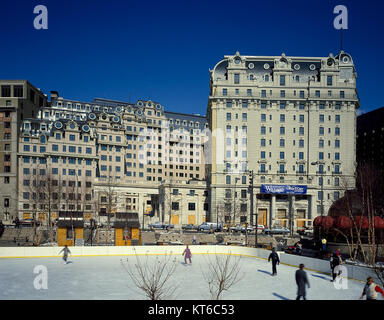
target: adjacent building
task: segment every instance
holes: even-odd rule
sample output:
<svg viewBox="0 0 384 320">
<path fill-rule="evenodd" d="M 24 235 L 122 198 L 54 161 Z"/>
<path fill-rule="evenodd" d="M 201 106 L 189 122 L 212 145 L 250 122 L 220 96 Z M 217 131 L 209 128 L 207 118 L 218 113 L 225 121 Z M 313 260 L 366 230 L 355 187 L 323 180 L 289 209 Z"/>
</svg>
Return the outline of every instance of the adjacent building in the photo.
<svg viewBox="0 0 384 320">
<path fill-rule="evenodd" d="M 211 151 L 206 160 L 210 208 L 209 220 L 227 223 L 255 223 L 257 213 L 258 223 L 268 226 L 279 225 L 294 228 L 310 224 L 316 216 L 326 212 L 333 201 L 342 196 L 345 189 L 353 188 L 356 151 L 356 111 L 359 107 L 359 100 L 356 89 L 356 72 L 352 57 L 342 50 L 337 56 L 319 57 L 264 56 L 242 56 L 238 52 L 219 61 L 210 73 L 210 93 L 207 110 L 207 119 L 211 133 Z"/>
<path fill-rule="evenodd" d="M 364 162 L 369 163 L 384 173 L 384 107 L 381 108 L 368 112 L 357 117 L 357 160 L 359 164 Z"/>
<path fill-rule="evenodd" d="M 156 102 L 140 100 L 135 103 L 130 103 L 96 98 L 93 102 L 81 102 L 62 98 L 55 90 L 51 95 L 51 103 L 41 108 L 36 118 L 25 119 L 22 123 L 19 144 L 18 214 L 20 218 L 37 218 L 44 221 L 79 215 L 86 221 L 92 219 L 110 223 L 116 214 L 137 214 L 141 221 L 148 223 L 148 215 L 156 215 L 156 219 L 161 220 L 159 205 L 155 206 L 153 200 L 159 193 L 159 188 L 166 179 L 176 184 L 192 180 L 205 180 L 204 146 L 206 123 L 205 117 L 165 111 L 163 106 Z"/>
<path fill-rule="evenodd" d="M 36 88 L 26 80 L 0 80 L 0 218 L 4 223 L 8 223 L 14 220 L 18 215 L 18 159 L 20 127 L 21 122 L 27 118 L 36 118 L 39 108 L 47 106 L 47 99 L 40 89 Z"/>
</svg>

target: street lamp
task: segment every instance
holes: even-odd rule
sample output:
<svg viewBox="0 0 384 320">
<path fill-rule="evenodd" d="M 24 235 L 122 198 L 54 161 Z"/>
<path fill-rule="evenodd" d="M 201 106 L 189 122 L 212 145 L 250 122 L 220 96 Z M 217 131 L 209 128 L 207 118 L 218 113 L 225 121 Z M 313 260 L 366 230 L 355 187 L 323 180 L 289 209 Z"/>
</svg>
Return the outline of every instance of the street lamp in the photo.
<svg viewBox="0 0 384 320">
<path fill-rule="evenodd" d="M 324 171 L 322 167 L 322 170 L 317 172 L 321 174 L 321 217 L 323 217 L 324 213 L 324 206 L 323 202 L 324 196 Z M 311 165 L 318 165 L 323 164 L 319 161 L 315 161 L 317 162 L 312 162 Z M 322 235 L 322 228 L 320 225 L 320 238 Z"/>
</svg>

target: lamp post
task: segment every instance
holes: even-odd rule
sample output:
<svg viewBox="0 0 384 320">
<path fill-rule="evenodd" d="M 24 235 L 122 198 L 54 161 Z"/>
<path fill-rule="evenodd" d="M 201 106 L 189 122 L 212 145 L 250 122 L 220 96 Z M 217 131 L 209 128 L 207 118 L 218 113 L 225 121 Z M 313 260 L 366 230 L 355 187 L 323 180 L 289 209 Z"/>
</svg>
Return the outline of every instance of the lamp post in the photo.
<svg viewBox="0 0 384 320">
<path fill-rule="evenodd" d="M 321 217 L 325 216 L 324 215 L 324 206 L 323 202 L 324 196 L 324 171 L 322 168 L 322 170 L 318 172 L 321 174 L 321 208 Z M 314 162 L 312 162 L 311 165 L 318 165 L 322 164 L 318 161 Z M 320 225 L 320 239 L 322 235 L 322 228 Z"/>
</svg>

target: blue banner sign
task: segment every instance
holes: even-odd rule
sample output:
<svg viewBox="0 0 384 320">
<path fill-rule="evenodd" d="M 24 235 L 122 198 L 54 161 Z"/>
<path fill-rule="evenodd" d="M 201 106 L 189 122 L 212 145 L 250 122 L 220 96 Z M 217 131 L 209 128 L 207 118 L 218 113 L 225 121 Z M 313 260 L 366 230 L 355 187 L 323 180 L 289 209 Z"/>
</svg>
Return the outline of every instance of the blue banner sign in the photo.
<svg viewBox="0 0 384 320">
<path fill-rule="evenodd" d="M 262 184 L 261 187 L 261 193 L 278 194 L 306 194 L 307 192 L 307 186 L 301 185 L 268 185 Z"/>
</svg>

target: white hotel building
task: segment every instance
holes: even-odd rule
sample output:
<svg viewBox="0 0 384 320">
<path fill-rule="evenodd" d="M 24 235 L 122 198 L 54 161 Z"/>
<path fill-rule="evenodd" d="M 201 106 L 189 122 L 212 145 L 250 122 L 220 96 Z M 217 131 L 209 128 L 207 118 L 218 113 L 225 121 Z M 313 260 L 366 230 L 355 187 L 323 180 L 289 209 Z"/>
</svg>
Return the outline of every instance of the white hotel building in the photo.
<svg viewBox="0 0 384 320">
<path fill-rule="evenodd" d="M 295 228 L 312 224 L 313 219 L 324 211 L 325 216 L 333 201 L 343 196 L 343 190 L 354 187 L 354 178 L 356 151 L 356 112 L 360 104 L 356 89 L 356 72 L 351 56 L 343 51 L 336 56 L 317 57 L 259 56 L 243 56 L 238 53 L 223 58 L 210 72 L 210 93 L 207 110 L 207 118 L 212 135 L 210 156 L 207 160 L 210 207 L 210 220 L 231 223 L 254 222 L 258 213 L 258 223 L 268 226 L 279 225 Z M 250 187 L 250 173 L 253 172 L 253 188 Z M 249 194 L 253 193 L 253 205 Z"/>
</svg>

